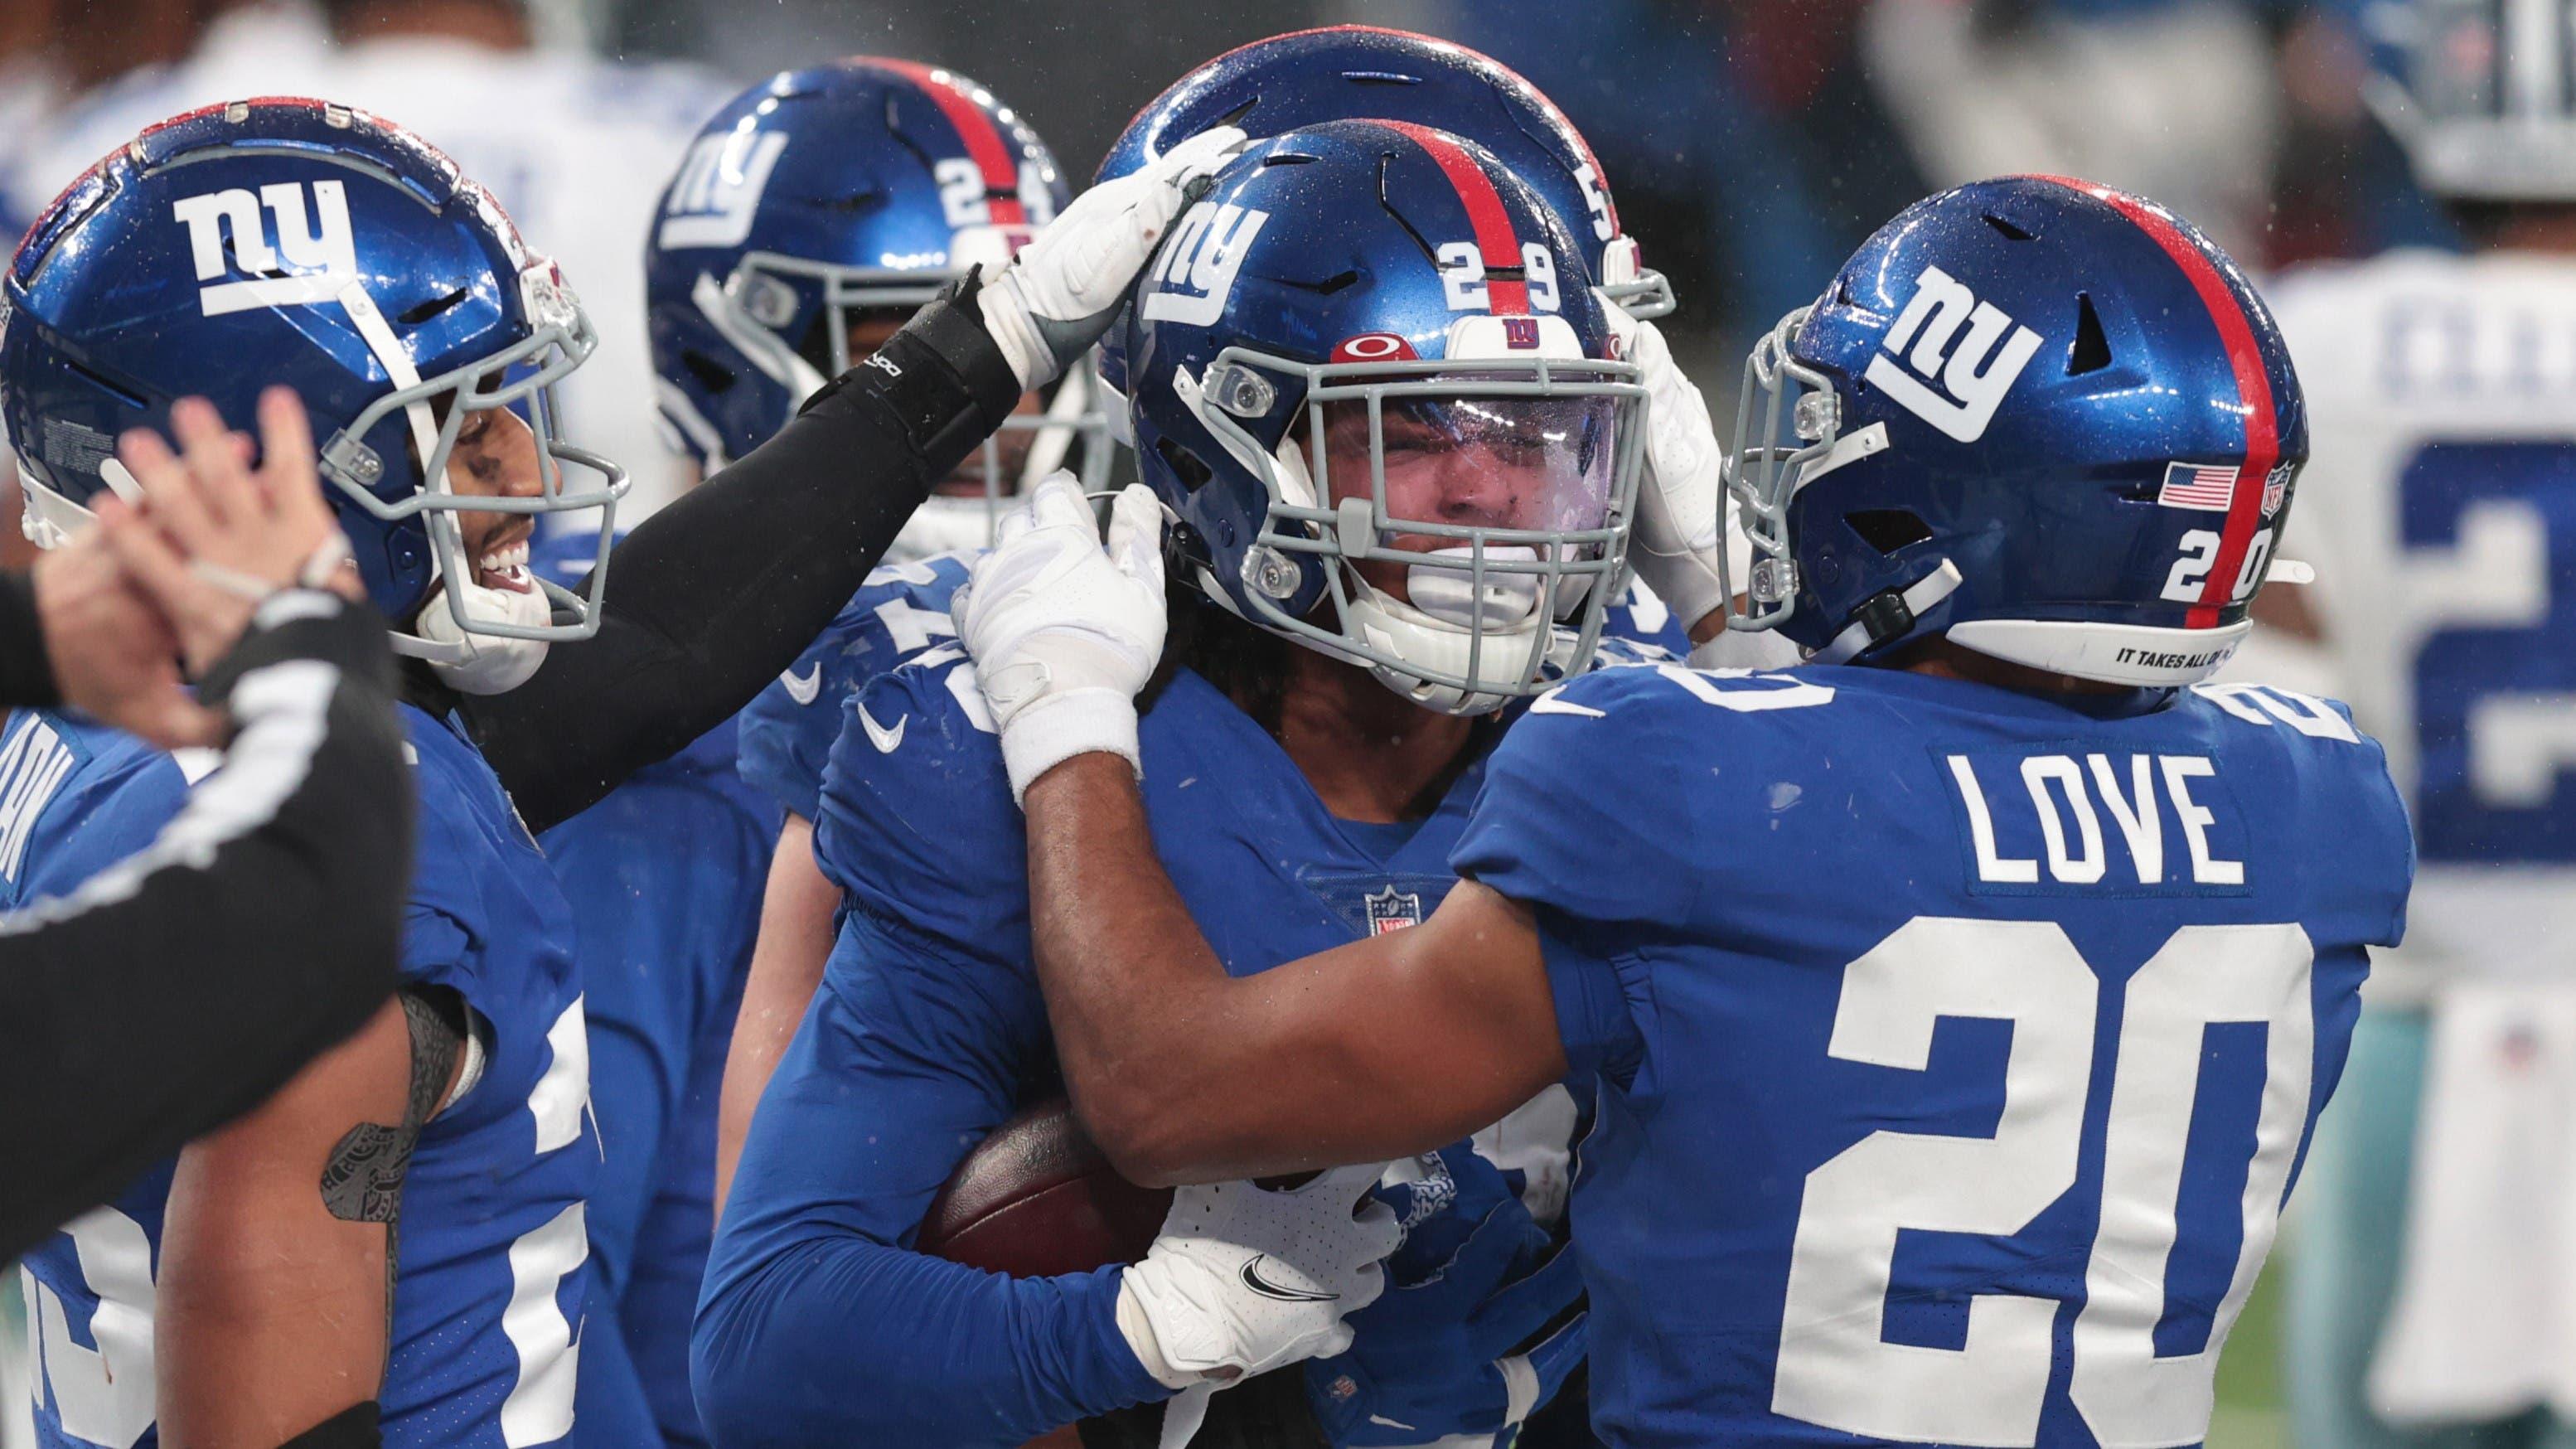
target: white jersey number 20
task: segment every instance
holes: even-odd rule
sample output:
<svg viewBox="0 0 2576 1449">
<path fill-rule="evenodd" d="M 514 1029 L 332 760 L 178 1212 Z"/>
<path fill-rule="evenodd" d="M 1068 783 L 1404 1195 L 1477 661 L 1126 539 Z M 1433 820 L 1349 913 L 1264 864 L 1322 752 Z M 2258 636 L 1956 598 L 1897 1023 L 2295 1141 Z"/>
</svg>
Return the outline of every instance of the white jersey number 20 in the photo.
<svg viewBox="0 0 2576 1449">
<path fill-rule="evenodd" d="M 1772 1404 L 1775 1413 L 1846 1432 L 1894 1441 L 2033 1446 L 2051 1373 L 2057 1300 L 2000 1293 L 1970 1299 L 1964 1345 L 1954 1350 L 1883 1341 L 1885 1310 L 1900 1230 L 2012 1237 L 2077 1184 L 2096 1035 L 2097 976 L 2056 923 L 1917 917 L 1846 968 L 1829 1050 L 1835 1058 L 1902 1070 L 1926 1070 L 1936 1020 L 1947 1015 L 2011 1022 L 2001 1119 L 1989 1139 L 1878 1130 L 1809 1173 L 1791 1259 Z M 2177 932 L 2128 980 L 2110 1083 L 2097 1234 L 2089 1252 L 2085 1307 L 2074 1325 L 2071 1400 L 2100 1442 L 2141 1448 L 2197 1444 L 2207 1433 L 2217 1356 L 2268 1251 L 2308 1112 L 2312 1069 L 2311 942 L 2297 925 L 2191 926 Z M 2267 1067 L 2241 1202 L 2241 1249 L 2202 1352 L 2158 1358 L 2155 1347 L 2207 1027 L 2239 1022 L 2265 1024 Z"/>
</svg>

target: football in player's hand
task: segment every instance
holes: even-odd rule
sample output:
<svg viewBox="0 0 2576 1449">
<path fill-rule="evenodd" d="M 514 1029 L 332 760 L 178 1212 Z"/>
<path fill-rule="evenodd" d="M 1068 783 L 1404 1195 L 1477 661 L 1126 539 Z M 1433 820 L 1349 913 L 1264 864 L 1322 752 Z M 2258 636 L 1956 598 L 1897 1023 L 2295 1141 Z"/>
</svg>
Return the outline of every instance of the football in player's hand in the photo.
<svg viewBox="0 0 2576 1449">
<path fill-rule="evenodd" d="M 1160 1230 L 1173 1196 L 1169 1189 L 1144 1189 L 1121 1178 L 1081 1127 L 1064 1098 L 1051 1098 L 1032 1105 L 999 1127 L 960 1164 L 929 1209 L 916 1242 L 920 1251 L 948 1260 L 1019 1276 L 1051 1276 L 1141 1260 Z"/>
</svg>

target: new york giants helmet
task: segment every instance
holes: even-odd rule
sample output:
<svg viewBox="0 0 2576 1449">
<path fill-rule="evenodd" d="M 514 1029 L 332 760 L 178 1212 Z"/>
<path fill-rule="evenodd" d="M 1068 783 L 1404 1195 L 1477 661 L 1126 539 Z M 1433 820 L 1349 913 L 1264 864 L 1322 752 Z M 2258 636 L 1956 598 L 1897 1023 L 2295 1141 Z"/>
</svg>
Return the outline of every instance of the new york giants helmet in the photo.
<svg viewBox="0 0 2576 1449">
<path fill-rule="evenodd" d="M 1382 682 L 1426 707 L 1471 714 L 1548 687 L 1550 666 L 1574 669 L 1590 656 L 1625 548 L 1642 457 L 1642 389 L 1635 366 L 1620 361 L 1582 249 L 1541 199 L 1488 151 L 1450 134 L 1402 121 L 1342 121 L 1293 130 L 1247 149 L 1183 215 L 1137 285 L 1124 324 L 1135 389 L 1129 412 L 1142 475 L 1178 519 L 1183 574 L 1219 605 L 1308 647 L 1370 668 Z"/>
<path fill-rule="evenodd" d="M 2576 202 L 2576 15 L 2558 0 L 2374 0 L 2361 8 L 2370 64 L 2363 97 L 2406 152 L 2420 185 L 2436 195 L 2470 200 Z"/>
<path fill-rule="evenodd" d="M 667 189 L 647 247 L 648 319 L 661 409 L 673 442 L 711 472 L 772 436 L 825 381 L 851 365 L 850 326 L 865 313 L 907 314 L 978 263 L 989 276 L 1070 200 L 1065 181 L 1046 146 L 1016 113 L 967 77 L 908 61 L 859 57 L 777 75 L 742 93 L 704 126 Z M 896 552 L 911 555 L 986 543 L 999 498 L 1063 462 L 1078 432 L 1100 428 L 1079 377 L 1054 391 L 1043 415 L 1011 419 L 1005 429 L 1038 431 L 1009 479 L 1002 445 L 988 442 L 981 457 L 985 498 L 934 496 L 909 524 Z M 1098 445 L 1083 450 L 1085 469 L 1105 470 L 1110 450 Z"/>
<path fill-rule="evenodd" d="M 2249 632 L 2248 604 L 2268 574 L 2308 443 L 2303 395 L 2276 325 L 2238 266 L 2191 224 L 2146 201 L 2078 180 L 2024 176 L 1965 185 L 1908 207 L 1861 247 L 1815 304 L 1793 313 L 1753 348 L 1737 422 L 1738 462 L 1731 483 L 1756 555 L 1738 627 L 1780 628 L 1823 662 L 1871 661 L 1933 633 L 2001 660 L 2098 681 L 2144 687 L 2183 686 L 2214 674 Z"/>
<path fill-rule="evenodd" d="M 1674 311 L 1674 296 L 1663 274 L 1643 267 L 1637 242 L 1625 234 L 1602 170 L 1584 138 L 1546 96 L 1512 70 L 1468 47 L 1411 32 L 1347 24 L 1289 33 L 1234 49 L 1189 72 L 1137 114 L 1100 164 L 1101 180 L 1130 173 L 1177 142 L 1219 124 L 1237 125 L 1256 137 L 1335 120 L 1375 117 L 1409 122 L 1469 138 L 1493 154 L 1534 190 L 1580 243 L 1596 282 L 1635 317 L 1656 318 Z M 1115 329 L 1103 343 L 1097 369 L 1105 389 L 1122 397 L 1127 382 L 1123 343 Z"/>
<path fill-rule="evenodd" d="M 163 425 L 174 399 L 202 394 L 233 422 L 248 419 L 262 387 L 284 383 L 303 398 L 322 448 L 321 466 L 371 599 L 398 625 L 397 651 L 457 669 L 513 652 L 532 670 L 545 642 L 594 633 L 606 569 L 594 573 L 584 598 L 543 582 L 518 611 L 486 611 L 456 524 L 459 512 L 545 514 L 592 511 L 604 532 L 626 487 L 623 469 L 558 437 L 551 389 L 594 351 L 595 333 L 552 262 L 530 252 L 493 198 L 420 138 L 366 113 L 315 100 L 264 99 L 208 107 L 150 128 L 76 181 L 37 219 L 5 278 L 6 322 L 0 322 L 0 411 L 23 473 L 30 537 L 51 544 L 84 525 L 99 491 L 141 496 L 112 453 L 123 429 Z M 538 496 L 478 496 L 453 490 L 447 464 L 468 417 L 499 408 L 526 412 L 536 438 Z M 438 581 L 459 581 L 436 616 L 420 607 Z M 567 490 L 565 466 L 598 474 L 597 487 Z"/>
</svg>

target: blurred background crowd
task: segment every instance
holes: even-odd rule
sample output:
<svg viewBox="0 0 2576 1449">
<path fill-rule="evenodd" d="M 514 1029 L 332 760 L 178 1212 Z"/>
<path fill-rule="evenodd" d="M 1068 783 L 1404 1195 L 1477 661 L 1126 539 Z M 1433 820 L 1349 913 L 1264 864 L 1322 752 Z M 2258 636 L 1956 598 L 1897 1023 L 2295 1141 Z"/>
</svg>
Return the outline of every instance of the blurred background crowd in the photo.
<svg viewBox="0 0 2576 1449">
<path fill-rule="evenodd" d="M 690 128 L 744 80 L 843 53 L 877 53 L 955 65 L 1023 108 L 1078 184 L 1136 108 L 1189 67 L 1227 47 L 1306 24 L 1375 22 L 1457 38 L 1519 69 L 1563 107 L 1596 148 L 1647 261 L 1673 276 L 1687 305 L 1667 328 L 1686 361 L 1729 377 L 1747 335 L 1799 303 L 1879 221 L 1930 189 L 2001 171 L 2058 171 L 2136 190 L 2191 216 L 2257 270 L 2447 240 L 2448 221 L 2413 187 L 2398 149 L 2370 114 L 2365 60 L 2379 17 L 2371 0 L 1296 0 L 1190 5 L 1150 0 L 545 0 L 0 0 L 0 209 L 21 223 L 95 156 L 169 110 L 248 93 L 313 91 L 371 108 L 429 135 L 501 196 L 530 237 L 560 257 L 607 333 L 605 359 L 574 404 L 586 431 L 610 438 L 652 425 L 639 321 L 642 223 Z M 668 487 L 647 472 L 640 491 L 648 503 Z"/>
<path fill-rule="evenodd" d="M 865 52 L 955 66 L 1011 101 L 1052 145 L 1077 190 L 1134 111 L 1185 70 L 1231 46 L 1305 25 L 1361 21 L 1424 31 L 1470 44 L 1518 69 L 1558 102 L 1595 148 L 1648 263 L 1670 275 L 1683 305 L 1665 331 L 1726 418 L 1745 343 L 1812 292 L 1879 222 L 1932 189 L 2003 171 L 2066 173 L 2138 191 L 2192 217 L 2256 271 L 2458 240 L 2374 112 L 2367 59 L 2387 19 L 2370 0 L 1202 0 L 411 0 L 0 0 L 0 219 L 21 226 L 88 164 L 150 122 L 182 109 L 255 94 L 318 94 L 376 111 L 443 146 L 502 199 L 533 244 L 559 257 L 602 332 L 602 356 L 574 383 L 571 428 L 634 466 L 646 509 L 683 483 L 661 464 L 643 325 L 642 240 L 657 197 L 697 125 L 737 88 L 765 72 Z M 2232 1339 L 2214 1446 L 2282 1443 L 2267 1293 Z M 24 1404 L 24 1387 L 0 1384 L 0 1403 Z M 0 528 L 0 554 L 19 546 L 16 528 Z"/>
</svg>

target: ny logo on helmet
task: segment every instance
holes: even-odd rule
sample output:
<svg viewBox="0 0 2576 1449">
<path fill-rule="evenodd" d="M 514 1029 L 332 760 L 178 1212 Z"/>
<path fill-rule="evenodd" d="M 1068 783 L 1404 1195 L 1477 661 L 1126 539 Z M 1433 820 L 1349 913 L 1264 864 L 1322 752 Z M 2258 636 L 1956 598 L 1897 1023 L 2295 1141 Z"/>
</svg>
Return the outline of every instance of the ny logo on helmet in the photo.
<svg viewBox="0 0 2576 1449">
<path fill-rule="evenodd" d="M 1157 289 L 1145 300 L 1143 316 L 1148 320 L 1169 320 L 1188 326 L 1208 326 L 1217 320 L 1246 259 L 1251 243 L 1270 218 L 1267 212 L 1201 200 L 1193 206 L 1163 250 L 1161 259 L 1152 270 Z"/>
<path fill-rule="evenodd" d="M 665 249 L 730 247 L 740 245 L 748 235 L 768 180 L 789 140 L 785 132 L 726 132 L 696 140 L 671 186 L 656 244 Z"/>
<path fill-rule="evenodd" d="M 2041 344 L 2039 335 L 1988 303 L 1980 302 L 1969 288 L 1935 266 L 1924 267 L 1916 291 L 1883 338 L 1884 353 L 1873 358 L 1864 376 L 1898 403 L 1958 442 L 1974 442 L 1984 434 L 2006 393 Z"/>
<path fill-rule="evenodd" d="M 343 182 L 330 180 L 310 183 L 311 206 L 308 214 L 306 184 L 293 182 L 266 184 L 256 193 L 238 188 L 186 197 L 173 203 L 174 218 L 188 227 L 196 279 L 206 284 L 200 291 L 203 315 L 211 317 L 262 306 L 289 306 L 331 302 L 357 278 L 353 235 Z M 274 245 L 262 208 L 274 223 Z M 220 280 L 243 274 L 253 280 Z"/>
</svg>

